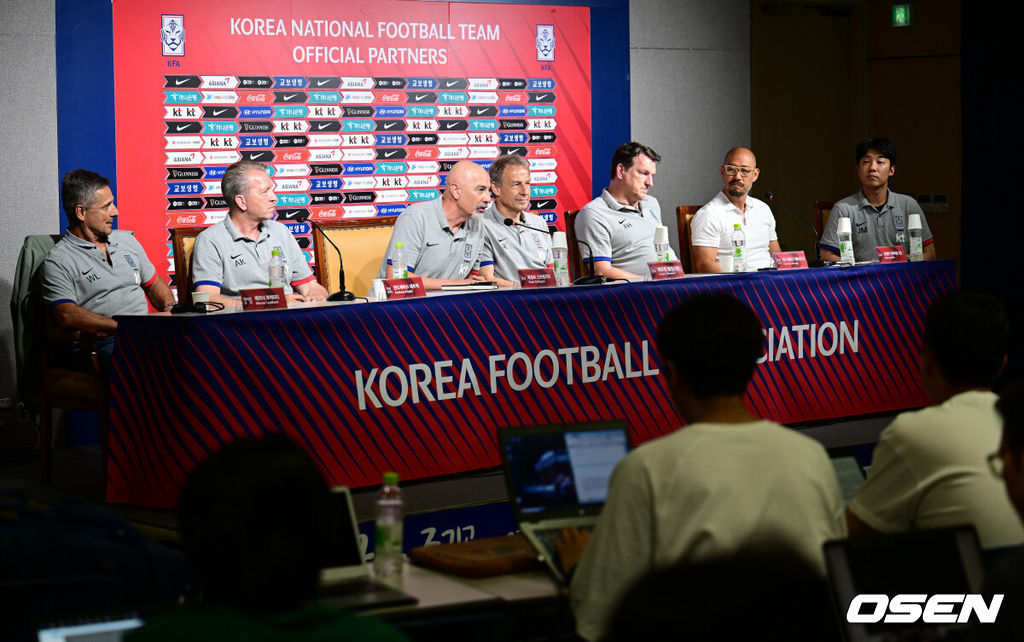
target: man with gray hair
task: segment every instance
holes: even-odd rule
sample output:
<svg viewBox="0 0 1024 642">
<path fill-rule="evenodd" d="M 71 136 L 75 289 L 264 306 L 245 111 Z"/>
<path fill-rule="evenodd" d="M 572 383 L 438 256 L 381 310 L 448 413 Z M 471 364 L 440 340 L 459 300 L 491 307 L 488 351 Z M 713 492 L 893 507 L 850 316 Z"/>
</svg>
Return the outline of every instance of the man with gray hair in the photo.
<svg viewBox="0 0 1024 642">
<path fill-rule="evenodd" d="M 192 257 L 193 286 L 196 291 L 209 293 L 211 302 L 223 303 L 227 307 L 241 307 L 239 290 L 266 287 L 268 283 L 269 265 L 273 250 L 279 250 L 286 264 L 284 291 L 288 301 L 323 301 L 328 293 L 316 280 L 293 236 L 286 226 L 272 219 L 277 199 L 273 189 L 274 185 L 264 164 L 252 161 L 239 161 L 228 167 L 221 180 L 222 194 L 230 210 L 222 223 L 207 228 L 196 239 Z"/>
<path fill-rule="evenodd" d="M 492 192 L 496 198 L 483 214 L 485 237 L 485 243 L 479 258 L 480 274 L 486 280 L 497 279 L 499 286 L 510 287 L 518 282 L 518 269 L 540 269 L 553 265 L 551 238 L 546 232 L 548 224 L 538 215 L 526 212 L 530 205 L 531 187 L 530 165 L 526 159 L 518 155 L 503 155 L 493 162 L 489 171 Z"/>
</svg>

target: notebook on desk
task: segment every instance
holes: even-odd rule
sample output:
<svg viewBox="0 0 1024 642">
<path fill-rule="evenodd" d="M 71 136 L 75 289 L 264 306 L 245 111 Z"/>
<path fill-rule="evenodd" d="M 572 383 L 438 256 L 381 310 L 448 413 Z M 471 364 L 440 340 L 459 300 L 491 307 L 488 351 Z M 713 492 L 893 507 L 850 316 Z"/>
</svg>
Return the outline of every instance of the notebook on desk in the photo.
<svg viewBox="0 0 1024 642">
<path fill-rule="evenodd" d="M 327 519 L 328 541 L 333 543 L 325 567 L 321 570 L 319 596 L 321 600 L 335 606 L 356 610 L 415 604 L 418 600 L 412 596 L 370 578 L 359 537 L 352 499 L 348 487 L 334 487 L 331 494 L 331 508 Z"/>
<path fill-rule="evenodd" d="M 630 447 L 627 423 L 623 419 L 609 422 L 502 429 L 499 433 L 500 449 L 510 501 L 515 518 L 522 532 L 557 579 L 564 584 L 565 578 L 560 566 L 553 540 L 562 529 L 571 526 L 588 530 L 592 528 L 606 499 L 611 473 Z"/>
</svg>

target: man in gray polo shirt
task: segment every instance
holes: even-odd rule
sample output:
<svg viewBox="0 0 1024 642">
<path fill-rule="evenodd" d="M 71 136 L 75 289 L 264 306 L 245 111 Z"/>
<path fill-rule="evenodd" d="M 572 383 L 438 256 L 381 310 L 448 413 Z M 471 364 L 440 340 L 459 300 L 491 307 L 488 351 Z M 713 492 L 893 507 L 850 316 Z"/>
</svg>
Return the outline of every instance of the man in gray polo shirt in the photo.
<svg viewBox="0 0 1024 642">
<path fill-rule="evenodd" d="M 114 333 L 118 324 L 112 317 L 116 314 L 144 314 L 148 312 L 147 297 L 157 310 L 165 310 L 174 304 L 174 297 L 167 283 L 161 279 L 139 243 L 129 231 L 113 230 L 113 220 L 118 214 L 108 179 L 91 171 L 79 169 L 67 173 L 62 180 L 61 193 L 62 203 L 69 222 L 65 235 L 50 251 L 42 266 L 42 295 L 58 325 L 64 329 Z M 108 338 L 96 345 L 102 364 L 108 366 L 114 338 Z"/>
<path fill-rule="evenodd" d="M 398 217 L 379 274 L 380 278 L 393 278 L 392 258 L 396 243 L 402 242 L 409 276 L 421 277 L 426 290 L 436 290 L 447 284 L 465 284 L 485 280 L 477 274 L 470 274 L 477 266 L 479 256 L 484 244 L 484 232 L 481 217 L 490 200 L 488 174 L 479 164 L 464 159 L 453 166 L 447 176 L 446 188 L 441 198 L 411 205 Z"/>
<path fill-rule="evenodd" d="M 524 211 L 529 207 L 531 192 L 531 179 L 529 162 L 520 155 L 504 155 L 494 161 L 489 171 L 491 186 L 495 199 L 484 213 L 485 244 L 479 258 L 480 274 L 486 280 L 497 279 L 499 286 L 510 287 L 518 283 L 518 269 L 541 269 L 553 265 L 550 234 L 546 233 L 547 224 L 540 216 Z M 506 225 L 505 220 L 512 220 L 516 225 Z"/>
<path fill-rule="evenodd" d="M 654 229 L 662 224 L 660 206 L 657 200 L 647 193 L 653 182 L 657 163 L 662 159 L 653 149 L 635 142 L 622 144 L 616 151 L 611 162 L 610 183 L 600 196 L 583 207 L 575 218 L 575 232 L 577 238 L 588 243 L 593 254 L 594 273 L 610 278 L 644 278 L 648 273 L 647 263 L 658 260 L 654 248 Z M 592 260 L 585 246 L 580 249 L 585 262 Z M 677 259 L 672 250 L 671 260 Z"/>
<path fill-rule="evenodd" d="M 273 250 L 280 250 L 286 264 L 285 296 L 288 301 L 323 301 L 328 293 L 316 280 L 291 232 L 282 224 L 272 219 L 277 199 L 265 165 L 252 161 L 240 161 L 228 167 L 221 180 L 222 193 L 229 206 L 229 213 L 221 223 L 207 228 L 197 237 L 192 256 L 192 275 L 195 291 L 210 293 L 210 302 L 221 302 L 227 307 L 241 307 L 240 289 L 267 288 L 269 281 L 269 265 Z"/>
<path fill-rule="evenodd" d="M 850 218 L 855 261 L 876 261 L 875 247 L 898 245 L 909 251 L 908 223 L 910 214 L 919 214 L 922 226 L 923 254 L 925 260 L 936 259 L 934 239 L 922 210 L 916 200 L 909 196 L 893 192 L 888 189 L 888 180 L 895 173 L 896 149 L 892 142 L 881 137 L 862 141 L 856 148 L 857 171 L 862 187 L 860 191 L 835 203 L 822 233 L 820 244 L 822 260 L 839 262 L 838 221 L 843 217 Z"/>
</svg>

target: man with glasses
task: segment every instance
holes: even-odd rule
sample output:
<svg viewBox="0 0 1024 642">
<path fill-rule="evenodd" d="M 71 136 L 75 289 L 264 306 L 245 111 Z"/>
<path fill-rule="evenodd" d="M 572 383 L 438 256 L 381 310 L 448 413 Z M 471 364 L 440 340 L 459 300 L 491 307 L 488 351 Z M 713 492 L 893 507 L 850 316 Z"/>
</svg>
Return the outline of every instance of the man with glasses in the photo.
<svg viewBox="0 0 1024 642">
<path fill-rule="evenodd" d="M 1024 532 L 1002 486 L 986 465 L 986 457 L 999 441 L 1001 424 L 995 408 L 997 397 L 990 389 L 1006 365 L 1010 335 L 1008 318 L 1000 302 L 990 295 L 955 290 L 937 299 L 926 316 L 920 362 L 922 386 L 937 405 L 920 410 L 902 413 L 883 431 L 876 446 L 868 478 L 846 510 L 850 536 L 879 532 L 890 533 L 971 523 L 976 527 L 983 549 L 1024 543 Z"/>
<path fill-rule="evenodd" d="M 593 252 L 594 273 L 612 279 L 644 278 L 648 273 L 648 263 L 657 261 L 654 245 L 655 228 L 662 225 L 660 204 L 648 191 L 652 186 L 661 157 L 651 148 L 636 142 L 627 142 L 617 149 L 611 162 L 609 185 L 600 196 L 583 207 L 576 217 L 574 226 L 577 238 L 589 244 L 589 250 Z M 585 263 L 591 260 L 590 253 L 585 245 L 581 250 Z M 672 261 L 676 258 L 670 249 Z"/>
<path fill-rule="evenodd" d="M 727 152 L 720 170 L 723 188 L 714 198 L 697 212 L 691 224 L 691 241 L 693 252 L 694 267 L 697 272 L 716 273 L 723 271 L 718 257 L 732 255 L 732 237 L 736 223 L 740 224 L 745 237 L 744 256 L 748 271 L 773 266 L 772 254 L 780 251 L 775 220 L 770 208 L 763 202 L 748 195 L 759 174 L 753 151 L 743 147 L 736 147 Z"/>
<path fill-rule="evenodd" d="M 934 239 L 920 205 L 911 197 L 888 190 L 888 180 L 894 175 L 897 154 L 895 146 L 889 139 L 874 138 L 861 141 L 856 148 L 857 171 L 862 187 L 860 191 L 835 203 L 820 238 L 821 260 L 839 262 L 838 220 L 844 217 L 850 218 L 855 260 L 859 262 L 876 260 L 875 247 L 899 245 L 909 250 L 908 216 L 915 213 L 921 219 L 924 260 L 936 259 Z"/>
</svg>

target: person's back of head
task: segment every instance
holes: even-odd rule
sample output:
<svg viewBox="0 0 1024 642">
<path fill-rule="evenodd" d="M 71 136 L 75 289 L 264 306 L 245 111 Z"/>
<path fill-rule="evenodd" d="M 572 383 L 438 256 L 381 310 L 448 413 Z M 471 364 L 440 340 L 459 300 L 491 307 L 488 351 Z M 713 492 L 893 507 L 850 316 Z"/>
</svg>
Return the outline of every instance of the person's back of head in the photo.
<svg viewBox="0 0 1024 642">
<path fill-rule="evenodd" d="M 931 353 L 941 376 L 951 386 L 990 388 L 998 378 L 1005 364 L 1010 342 L 1010 331 L 1008 318 L 1001 303 L 992 295 L 956 289 L 938 298 L 929 309 L 925 319 L 924 344 Z"/>
<path fill-rule="evenodd" d="M 785 640 L 789 642 L 828 642 L 841 639 L 827 583 L 807 561 L 785 546 L 770 544 L 699 562 L 686 562 L 655 571 L 635 584 L 626 593 L 616 609 L 605 638 L 606 642 L 677 639 L 698 642 L 717 640 Z"/>
<path fill-rule="evenodd" d="M 722 395 L 735 396 L 743 393 L 763 352 L 763 334 L 760 320 L 748 305 L 729 295 L 723 294 L 708 294 L 689 297 L 666 314 L 659 325 L 657 337 L 658 351 L 663 361 L 671 363 L 696 397 L 704 399 Z"/>
<path fill-rule="evenodd" d="M 326 542 L 324 521 L 328 512 L 329 489 L 316 466 L 298 445 L 281 435 L 267 435 L 260 439 L 242 439 L 228 444 L 197 466 L 183 489 L 179 504 L 179 517 L 185 551 L 194 567 L 206 600 L 212 603 L 226 604 L 248 610 L 279 611 L 293 609 L 314 598 Z"/>
</svg>

